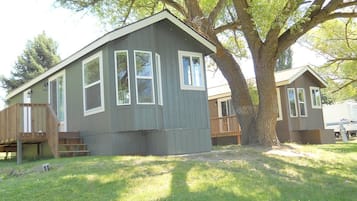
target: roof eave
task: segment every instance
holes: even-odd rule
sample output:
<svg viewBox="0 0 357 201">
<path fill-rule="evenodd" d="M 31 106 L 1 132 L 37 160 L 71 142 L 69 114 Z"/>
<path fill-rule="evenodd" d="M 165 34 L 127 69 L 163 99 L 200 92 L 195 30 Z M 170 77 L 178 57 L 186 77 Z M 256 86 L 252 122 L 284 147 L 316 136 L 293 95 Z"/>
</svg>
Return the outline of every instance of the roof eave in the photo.
<svg viewBox="0 0 357 201">
<path fill-rule="evenodd" d="M 162 20 L 167 19 L 179 27 L 188 34 L 197 40 L 207 48 L 214 53 L 216 52 L 216 48 L 214 44 L 191 28 L 168 11 L 165 10 L 161 12 L 154 15 L 138 21 L 132 24 L 123 27 L 108 33 L 97 39 L 88 45 L 77 52 L 73 54 L 45 72 L 10 92 L 6 97 L 6 101 L 7 100 L 15 96 L 25 90 L 31 87 L 35 84 L 45 79 L 51 75 L 64 68 L 71 63 L 83 56 L 84 56 L 99 47 L 111 41 L 133 32 Z"/>
</svg>

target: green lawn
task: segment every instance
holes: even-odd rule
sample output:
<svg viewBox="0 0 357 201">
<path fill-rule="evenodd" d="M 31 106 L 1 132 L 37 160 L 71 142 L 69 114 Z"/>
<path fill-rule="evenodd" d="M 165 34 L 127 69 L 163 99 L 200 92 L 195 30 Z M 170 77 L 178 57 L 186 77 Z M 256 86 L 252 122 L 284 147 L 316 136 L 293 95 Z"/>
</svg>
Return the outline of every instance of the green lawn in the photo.
<svg viewBox="0 0 357 201">
<path fill-rule="evenodd" d="M 271 150 L 259 147 L 242 147 L 238 146 L 216 147 L 213 152 L 186 156 L 166 157 L 115 156 L 111 157 L 85 157 L 56 159 L 31 162 L 27 162 L 17 167 L 14 162 L 0 161 L 0 200 L 93 200 L 201 200 L 205 201 L 214 200 L 283 200 L 340 201 L 357 199 L 357 143 L 348 143 L 346 144 L 324 145 L 304 145 L 286 144 L 281 148 Z M 41 172 L 43 163 L 49 163 L 53 168 L 48 172 Z"/>
</svg>

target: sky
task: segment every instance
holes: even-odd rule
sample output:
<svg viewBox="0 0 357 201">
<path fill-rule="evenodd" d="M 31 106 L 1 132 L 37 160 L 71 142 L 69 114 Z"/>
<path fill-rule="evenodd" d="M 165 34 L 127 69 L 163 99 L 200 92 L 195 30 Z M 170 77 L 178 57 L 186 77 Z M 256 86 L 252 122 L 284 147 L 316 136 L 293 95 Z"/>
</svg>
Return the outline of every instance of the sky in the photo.
<svg viewBox="0 0 357 201">
<path fill-rule="evenodd" d="M 44 31 L 46 35 L 58 42 L 59 46 L 58 51 L 62 59 L 64 59 L 104 34 L 105 33 L 104 26 L 102 26 L 97 18 L 83 12 L 79 13 L 59 7 L 54 7 L 54 0 L 13 0 L 9 1 L 2 1 L 0 8 L 0 24 L 1 28 L 0 35 L 0 75 L 4 75 L 8 77 L 14 64 L 25 48 L 27 41 L 32 40 Z M 315 64 L 322 63 L 316 54 L 300 46 L 293 46 L 294 53 L 293 66 L 301 66 L 309 64 Z M 219 85 L 225 81 L 222 75 L 219 72 L 214 75 L 208 73 L 207 77 L 209 86 Z M 251 61 L 248 59 L 240 61 L 245 70 L 244 71 L 246 77 L 253 77 L 254 75 Z M 4 90 L 0 87 L 0 108 L 4 106 L 4 99 L 6 95 Z"/>
</svg>

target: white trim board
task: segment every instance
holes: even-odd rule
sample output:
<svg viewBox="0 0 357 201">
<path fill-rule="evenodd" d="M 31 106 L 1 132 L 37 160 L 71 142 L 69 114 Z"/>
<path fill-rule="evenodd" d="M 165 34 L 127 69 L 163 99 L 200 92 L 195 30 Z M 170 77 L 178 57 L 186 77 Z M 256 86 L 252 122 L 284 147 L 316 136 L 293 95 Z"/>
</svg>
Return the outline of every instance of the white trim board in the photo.
<svg viewBox="0 0 357 201">
<path fill-rule="evenodd" d="M 14 90 L 9 93 L 6 97 L 6 101 L 11 98 L 29 88 L 35 84 L 48 77 L 60 70 L 64 68 L 71 63 L 94 50 L 99 47 L 111 41 L 136 31 L 150 25 L 163 20 L 166 19 L 173 23 L 213 52 L 216 52 L 216 48 L 214 44 L 204 37 L 199 34 L 190 27 L 176 17 L 168 11 L 164 9 L 164 11 L 143 19 L 134 23 L 120 28 L 106 34 L 96 40 L 72 55 L 65 59 L 55 66 L 51 68 L 47 71 Z"/>
</svg>

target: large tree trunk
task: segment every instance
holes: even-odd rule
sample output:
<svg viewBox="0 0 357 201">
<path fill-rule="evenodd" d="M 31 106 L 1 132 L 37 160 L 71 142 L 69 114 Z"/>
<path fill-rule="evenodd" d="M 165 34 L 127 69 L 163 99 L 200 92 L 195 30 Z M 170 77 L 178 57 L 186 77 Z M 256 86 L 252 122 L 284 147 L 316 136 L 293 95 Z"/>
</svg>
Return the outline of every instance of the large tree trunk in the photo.
<svg viewBox="0 0 357 201">
<path fill-rule="evenodd" d="M 271 146 L 280 144 L 276 132 L 276 121 L 278 114 L 277 98 L 275 81 L 274 74 L 274 68 L 276 63 L 276 59 L 262 56 L 252 60 L 254 60 L 254 66 L 259 97 L 259 104 L 257 116 L 256 120 L 256 124 L 257 134 L 259 139 L 259 143 L 264 145 Z"/>
<path fill-rule="evenodd" d="M 241 127 L 242 135 L 242 139 L 241 143 L 244 145 L 249 144 L 258 144 L 258 136 L 256 132 L 255 121 L 256 113 L 251 99 L 246 81 L 239 65 L 235 60 L 230 52 L 220 45 L 217 45 L 217 53 L 211 56 L 214 60 L 227 80 L 231 90 L 232 102 Z M 215 43 L 218 44 L 219 42 Z"/>
</svg>

